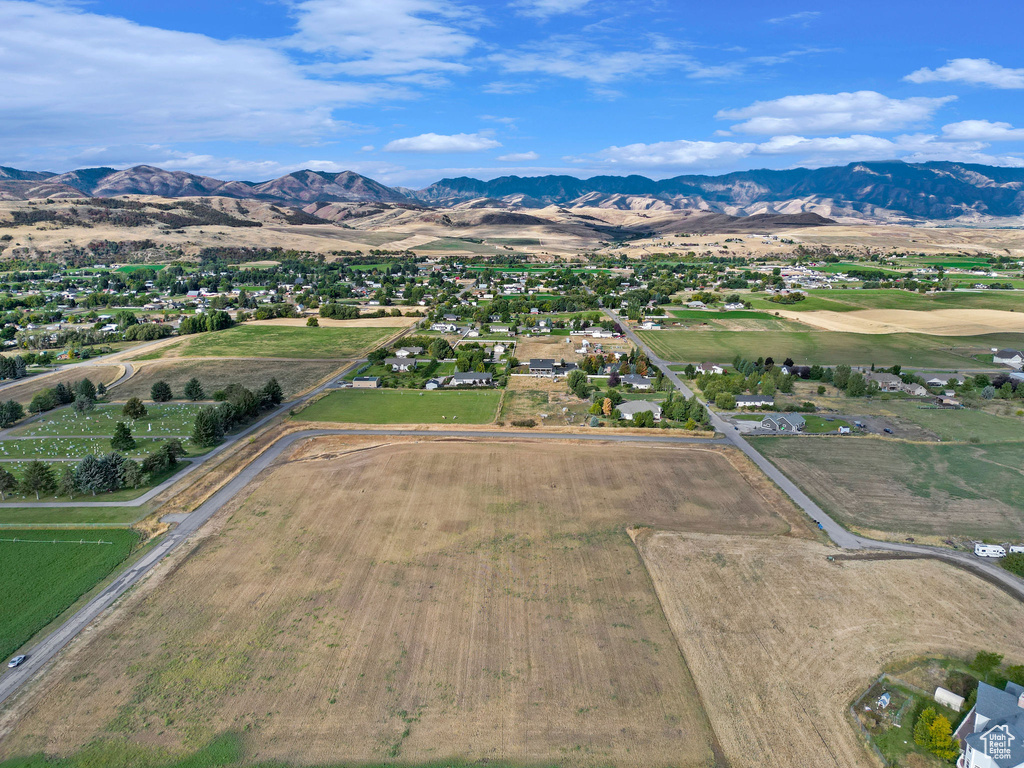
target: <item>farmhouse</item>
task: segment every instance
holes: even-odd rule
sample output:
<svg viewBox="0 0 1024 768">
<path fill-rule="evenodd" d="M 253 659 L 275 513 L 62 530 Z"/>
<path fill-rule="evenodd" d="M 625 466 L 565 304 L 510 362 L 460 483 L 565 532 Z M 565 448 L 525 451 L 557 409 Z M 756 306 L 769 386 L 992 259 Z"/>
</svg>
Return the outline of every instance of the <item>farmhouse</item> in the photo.
<svg viewBox="0 0 1024 768">
<path fill-rule="evenodd" d="M 1018 370 L 1024 368 L 1024 354 L 1020 350 L 1012 349 L 1000 349 L 993 353 L 993 363 L 1005 365 Z"/>
<path fill-rule="evenodd" d="M 629 374 L 621 377 L 621 382 L 639 390 L 647 390 L 651 389 L 653 385 L 651 379 L 637 374 Z"/>
<path fill-rule="evenodd" d="M 632 421 L 636 414 L 644 412 L 651 412 L 656 421 L 661 419 L 662 408 L 659 404 L 647 401 L 638 400 L 623 402 L 617 407 L 623 419 Z"/>
<path fill-rule="evenodd" d="M 389 357 L 384 359 L 384 364 L 390 366 L 393 372 L 403 372 L 415 369 L 417 365 L 417 361 L 415 358 Z"/>
<path fill-rule="evenodd" d="M 758 395 L 736 395 L 736 408 L 751 407 L 774 407 L 774 396 Z"/>
<path fill-rule="evenodd" d="M 696 368 L 697 374 L 724 374 L 724 367 L 713 363 L 700 363 Z"/>
<path fill-rule="evenodd" d="M 868 373 L 865 377 L 866 381 L 870 383 L 873 382 L 877 384 L 880 391 L 887 392 L 897 392 L 901 391 L 903 383 L 900 377 L 893 374 L 885 373 Z"/>
<path fill-rule="evenodd" d="M 353 379 L 353 387 L 358 388 L 376 388 L 380 387 L 381 381 L 379 377 L 358 376 Z"/>
<path fill-rule="evenodd" d="M 437 378 L 432 378 L 428 380 L 424 386 L 424 389 L 433 391 L 438 389 L 442 387 L 446 381 L 448 377 L 441 377 Z"/>
<path fill-rule="evenodd" d="M 529 362 L 529 370 L 531 374 L 538 375 L 554 375 L 555 363 L 554 359 L 531 359 Z"/>
<path fill-rule="evenodd" d="M 802 431 L 805 425 L 805 420 L 801 415 L 794 413 L 775 413 L 771 414 L 766 414 L 761 421 L 761 428 L 768 430 L 782 432 L 797 432 Z"/>
<path fill-rule="evenodd" d="M 436 331 L 444 333 L 455 333 L 458 327 L 453 324 L 447 323 L 435 323 L 430 326 L 432 331 Z"/>
<path fill-rule="evenodd" d="M 489 372 L 460 372 L 452 375 L 449 380 L 446 386 L 450 387 L 454 387 L 462 385 L 481 386 L 491 386 L 493 383 L 493 374 Z"/>
<path fill-rule="evenodd" d="M 961 755 L 957 763 L 958 768 L 1024 768 L 1024 687 L 1009 681 L 1003 691 L 979 681 L 976 703 L 954 734 L 961 746 Z"/>
<path fill-rule="evenodd" d="M 406 347 L 400 348 L 395 351 L 395 356 L 399 358 L 405 358 L 419 356 L 423 351 L 423 347 Z"/>
</svg>

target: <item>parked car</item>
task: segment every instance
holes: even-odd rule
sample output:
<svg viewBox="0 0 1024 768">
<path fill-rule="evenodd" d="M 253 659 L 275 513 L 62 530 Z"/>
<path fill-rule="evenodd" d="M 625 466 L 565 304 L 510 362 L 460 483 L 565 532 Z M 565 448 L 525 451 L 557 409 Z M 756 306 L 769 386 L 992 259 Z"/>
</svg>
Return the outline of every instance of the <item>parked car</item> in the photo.
<svg viewBox="0 0 1024 768">
<path fill-rule="evenodd" d="M 890 428 L 883 428 L 885 429 L 883 431 L 887 434 L 894 434 L 892 429 Z"/>
<path fill-rule="evenodd" d="M 8 668 L 15 668 L 19 666 L 27 659 L 27 655 L 19 655 L 12 658 L 8 663 Z"/>
</svg>

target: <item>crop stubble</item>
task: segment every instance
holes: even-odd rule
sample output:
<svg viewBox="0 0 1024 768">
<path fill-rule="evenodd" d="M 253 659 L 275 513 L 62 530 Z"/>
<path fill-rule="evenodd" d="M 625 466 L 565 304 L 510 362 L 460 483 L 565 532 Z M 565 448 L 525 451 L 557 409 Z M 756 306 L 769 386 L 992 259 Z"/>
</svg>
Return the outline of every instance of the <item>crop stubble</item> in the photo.
<svg viewBox="0 0 1024 768">
<path fill-rule="evenodd" d="M 354 444 L 337 439 L 311 442 L 291 460 L 268 473 L 217 535 L 210 537 L 155 589 L 125 607 L 81 653 L 75 668 L 90 674 L 56 678 L 0 746 L 0 754 L 73 751 L 104 732 L 175 750 L 194 748 L 222 730 L 244 730 L 250 758 L 306 763 L 397 758 L 410 762 L 450 757 L 622 765 L 710 765 L 712 737 L 695 688 L 624 525 L 700 531 L 729 529 L 749 534 L 783 534 L 789 526 L 772 512 L 774 497 L 745 483 L 722 451 L 696 448 L 618 447 L 487 442 L 403 443 L 352 451 Z"/>
<path fill-rule="evenodd" d="M 704 536 L 667 532 L 638 534 L 637 544 L 704 701 L 710 720 L 733 767 L 874 766 L 846 714 L 849 704 L 887 664 L 927 654 L 971 656 L 981 648 L 1003 653 L 1010 659 L 1024 659 L 1024 640 L 1018 630 L 1024 621 L 1024 608 L 1000 590 L 954 567 L 929 560 L 858 560 L 828 563 L 829 549 L 817 543 L 786 538 Z"/>
</svg>

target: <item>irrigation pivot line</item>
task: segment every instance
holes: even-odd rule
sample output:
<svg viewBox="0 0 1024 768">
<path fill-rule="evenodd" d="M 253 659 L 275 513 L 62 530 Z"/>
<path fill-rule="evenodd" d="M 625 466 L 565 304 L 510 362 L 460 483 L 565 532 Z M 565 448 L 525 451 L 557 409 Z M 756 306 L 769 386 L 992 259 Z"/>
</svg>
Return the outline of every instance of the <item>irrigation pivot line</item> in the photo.
<svg viewBox="0 0 1024 768">
<path fill-rule="evenodd" d="M 60 543 L 71 544 L 81 544 L 112 545 L 114 542 L 98 540 L 96 541 L 89 541 L 81 540 L 77 542 L 70 540 L 39 540 L 29 539 L 7 538 L 0 538 L 0 542 L 15 543 L 39 543 L 56 544 Z"/>
</svg>

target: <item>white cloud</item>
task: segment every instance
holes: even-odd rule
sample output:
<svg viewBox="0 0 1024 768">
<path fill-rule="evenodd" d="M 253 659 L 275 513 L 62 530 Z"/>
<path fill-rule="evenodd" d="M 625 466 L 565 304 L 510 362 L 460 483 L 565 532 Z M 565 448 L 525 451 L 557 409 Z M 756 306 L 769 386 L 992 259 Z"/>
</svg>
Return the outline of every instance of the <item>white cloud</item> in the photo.
<svg viewBox="0 0 1024 768">
<path fill-rule="evenodd" d="M 446 0 L 301 0 L 293 6 L 298 31 L 283 44 L 336 58 L 320 65 L 320 71 L 345 73 L 352 75 L 407 75 L 424 71 L 466 72 L 469 68 L 458 60 L 478 44 L 478 40 L 464 28 L 477 25 L 478 19 L 470 10 Z"/>
<path fill-rule="evenodd" d="M 741 74 L 742 64 L 706 65 L 687 54 L 680 52 L 678 44 L 661 36 L 648 36 L 646 46 L 633 50 L 610 50 L 584 38 L 562 35 L 513 51 L 492 54 L 489 59 L 511 74 L 536 73 L 588 81 L 594 84 L 603 85 L 627 77 L 681 70 L 691 79 L 721 79 Z"/>
<path fill-rule="evenodd" d="M 589 4 L 591 0 L 521 0 L 512 4 L 517 9 L 524 15 L 546 18 L 556 15 L 578 12 Z"/>
<path fill-rule="evenodd" d="M 531 161 L 539 159 L 540 155 L 533 151 L 527 151 L 529 152 L 512 153 L 499 156 L 495 159 L 499 161 L 508 162 L 520 162 Z"/>
<path fill-rule="evenodd" d="M 1015 128 L 1008 122 L 992 122 L 985 120 L 968 120 L 945 125 L 942 129 L 943 136 L 950 139 L 988 141 L 1015 140 L 1024 139 L 1024 128 Z"/>
<path fill-rule="evenodd" d="M 4 29 L 4 42 L 0 46 L 3 116 L 0 120 L 0 141 L 10 152 L 20 145 L 37 149 L 54 144 L 91 145 L 114 136 L 124 143 L 218 140 L 295 141 L 312 143 L 352 127 L 334 116 L 334 109 L 409 94 L 398 86 L 315 80 L 278 51 L 252 42 L 217 40 L 206 36 L 147 27 L 123 19 L 87 13 L 73 8 L 7 0 L 0 0 L 0 29 Z"/>
<path fill-rule="evenodd" d="M 534 83 L 520 82 L 495 81 L 484 86 L 483 90 L 487 93 L 506 95 L 515 94 L 531 93 L 535 91 L 537 87 Z"/>
<path fill-rule="evenodd" d="M 865 134 L 848 136 L 810 137 L 795 135 L 779 135 L 761 142 L 720 142 L 680 140 L 647 144 L 641 143 L 620 147 L 614 146 L 583 157 L 570 158 L 571 162 L 622 172 L 639 171 L 671 173 L 686 170 L 706 172 L 750 166 L 753 158 L 773 158 L 772 166 L 777 168 L 780 159 L 790 166 L 818 167 L 859 161 L 903 159 L 909 162 L 944 160 L 1020 167 L 1024 165 L 1024 159 L 1016 155 L 992 155 L 985 152 L 986 144 L 979 141 L 951 141 L 929 134 L 910 134 L 887 138 Z"/>
<path fill-rule="evenodd" d="M 757 145 L 753 143 L 719 142 L 679 140 L 649 144 L 638 143 L 620 147 L 613 146 L 585 158 L 580 158 L 579 162 L 591 162 L 596 161 L 606 166 L 620 166 L 628 169 L 639 168 L 686 167 L 724 164 L 747 157 L 755 151 Z"/>
<path fill-rule="evenodd" d="M 949 61 L 944 65 L 935 69 L 922 68 L 904 77 L 904 80 L 916 83 L 937 82 L 962 82 L 975 85 L 985 85 L 1002 89 L 1017 89 L 1024 88 L 1024 68 L 1015 69 L 1004 67 L 986 59 L 958 58 Z"/>
<path fill-rule="evenodd" d="M 442 135 L 434 133 L 426 133 L 417 136 L 393 140 L 383 147 L 384 151 L 393 152 L 436 153 L 460 153 L 477 152 L 502 146 L 500 142 L 478 133 L 470 134 L 462 133 L 450 135 Z"/>
<path fill-rule="evenodd" d="M 757 102 L 745 108 L 719 111 L 715 117 L 722 119 L 744 121 L 730 128 L 733 133 L 772 135 L 784 133 L 819 133 L 861 131 L 891 131 L 927 121 L 943 105 L 956 97 L 892 99 L 874 91 L 860 91 L 831 94 L 793 95 L 770 101 Z"/>
<path fill-rule="evenodd" d="M 820 16 L 822 12 L 816 11 L 802 11 L 779 17 L 768 19 L 768 23 L 773 24 L 779 24 L 795 22 L 801 22 L 805 24 Z"/>
</svg>

